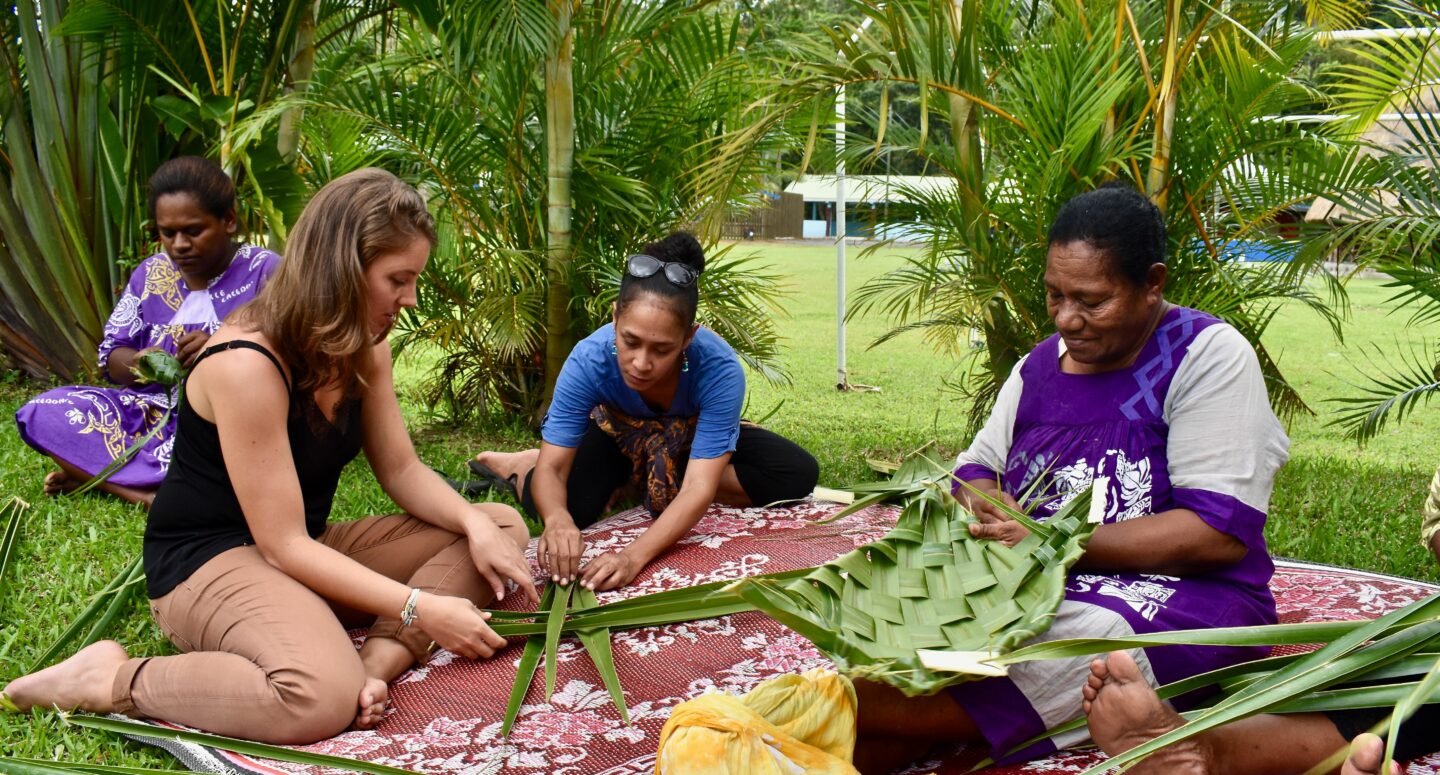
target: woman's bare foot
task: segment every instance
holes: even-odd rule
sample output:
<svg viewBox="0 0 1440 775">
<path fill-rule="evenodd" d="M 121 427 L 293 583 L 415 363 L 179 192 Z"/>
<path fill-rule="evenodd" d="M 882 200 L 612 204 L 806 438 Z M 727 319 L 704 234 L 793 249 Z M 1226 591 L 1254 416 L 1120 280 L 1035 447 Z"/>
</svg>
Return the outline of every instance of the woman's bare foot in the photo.
<svg viewBox="0 0 1440 775">
<path fill-rule="evenodd" d="M 486 451 L 476 454 L 475 459 L 497 473 L 504 478 L 514 477 L 517 482 L 521 482 L 538 461 L 539 449 L 528 449 L 515 452 Z"/>
<path fill-rule="evenodd" d="M 26 711 L 34 707 L 52 707 L 64 710 L 83 710 L 96 713 L 108 713 L 113 711 L 112 688 L 116 674 L 129 657 L 124 648 L 112 639 L 95 643 L 81 650 L 66 660 L 32 674 L 15 679 L 2 689 L 19 710 Z"/>
<path fill-rule="evenodd" d="M 43 493 L 48 496 L 56 496 L 68 493 L 78 488 L 84 482 L 75 480 L 63 470 L 55 470 L 46 475 L 43 481 Z"/>
<path fill-rule="evenodd" d="M 357 700 L 357 714 L 353 726 L 358 729 L 370 729 L 377 725 L 382 718 L 388 699 L 388 684 L 412 666 L 415 662 L 415 656 L 401 643 L 393 638 L 369 637 L 361 648 L 359 654 L 367 676 Z"/>
<path fill-rule="evenodd" d="M 1082 690 L 1083 705 L 1092 739 L 1108 755 L 1113 757 L 1145 743 L 1184 724 L 1183 718 L 1161 700 L 1127 652 L 1116 651 L 1091 663 L 1091 675 Z M 1129 771 L 1135 775 L 1201 775 L 1220 771 L 1215 765 L 1214 754 L 1201 734 L 1167 747 L 1147 757 Z"/>
<path fill-rule="evenodd" d="M 58 496 L 73 492 L 89 481 L 90 477 L 67 463 L 54 458 L 61 465 L 60 469 L 47 474 L 43 483 L 43 492 L 49 496 Z M 95 486 L 98 490 L 112 494 L 129 503 L 140 505 L 148 510 L 156 494 L 157 489 L 140 489 L 113 484 L 107 481 Z"/>
<path fill-rule="evenodd" d="M 1349 756 L 1342 767 L 1340 775 L 1398 775 L 1401 771 L 1398 764 L 1391 762 L 1387 768 L 1381 766 L 1384 755 L 1384 743 L 1378 736 L 1367 733 L 1357 736 L 1351 743 Z"/>
<path fill-rule="evenodd" d="M 353 726 L 357 729 L 365 730 L 373 728 L 381 721 L 388 699 L 388 683 L 380 678 L 371 676 L 367 678 L 358 698 L 358 711 Z"/>
</svg>

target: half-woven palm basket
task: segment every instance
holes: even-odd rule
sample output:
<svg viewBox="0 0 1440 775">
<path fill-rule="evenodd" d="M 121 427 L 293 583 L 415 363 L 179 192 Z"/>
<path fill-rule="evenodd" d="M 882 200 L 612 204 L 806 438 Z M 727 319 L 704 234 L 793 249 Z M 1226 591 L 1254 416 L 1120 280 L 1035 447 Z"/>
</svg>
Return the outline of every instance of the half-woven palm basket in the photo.
<svg viewBox="0 0 1440 775">
<path fill-rule="evenodd" d="M 852 509 L 900 496 L 903 504 L 895 529 L 878 541 L 859 548 L 794 580 L 754 578 L 738 582 L 734 588 L 747 602 L 813 642 L 844 674 L 887 683 L 912 696 L 935 693 L 948 685 L 984 677 L 980 674 L 931 670 L 922 664 L 921 649 L 1002 655 L 1047 630 L 1063 597 L 1066 571 L 1080 557 L 1095 525 L 1088 521 L 1090 491 L 1076 493 L 1057 513 L 1040 524 L 1017 512 L 1011 515 L 1031 529 L 1031 534 L 1011 548 L 997 541 L 972 538 L 967 526 L 976 519 L 950 495 L 951 472 L 918 454 L 905 462 L 890 481 L 856 488 L 865 494 Z"/>
</svg>

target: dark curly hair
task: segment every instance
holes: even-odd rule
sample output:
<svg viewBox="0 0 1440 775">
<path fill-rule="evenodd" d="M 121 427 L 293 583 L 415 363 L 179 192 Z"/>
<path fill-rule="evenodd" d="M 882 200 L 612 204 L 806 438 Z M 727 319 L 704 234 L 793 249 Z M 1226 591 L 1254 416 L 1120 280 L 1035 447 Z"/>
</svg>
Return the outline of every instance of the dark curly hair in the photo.
<svg viewBox="0 0 1440 775">
<path fill-rule="evenodd" d="M 232 181 L 218 164 L 206 158 L 194 156 L 181 156 L 164 163 L 150 176 L 148 202 L 151 218 L 155 217 L 156 204 L 162 196 L 175 193 L 186 193 L 193 197 L 202 210 L 216 218 L 223 218 L 235 210 L 236 192 Z"/>
<path fill-rule="evenodd" d="M 686 287 L 677 286 L 668 280 L 663 271 L 646 278 L 633 277 L 623 269 L 617 305 L 617 312 L 623 312 L 628 305 L 643 295 L 651 295 L 662 298 L 687 328 L 694 325 L 698 306 L 698 281 Z M 676 262 L 692 266 L 697 273 L 704 272 L 705 258 L 702 246 L 692 234 L 682 231 L 675 231 L 661 240 L 646 245 L 641 252 L 664 262 Z"/>
<path fill-rule="evenodd" d="M 1115 275 L 1124 278 L 1137 287 L 1145 285 L 1152 265 L 1165 263 L 1167 240 L 1165 224 L 1159 209 L 1143 194 L 1124 183 L 1114 182 L 1072 198 L 1061 207 L 1048 234 L 1048 243 L 1053 246 L 1083 241 L 1106 256 Z"/>
</svg>

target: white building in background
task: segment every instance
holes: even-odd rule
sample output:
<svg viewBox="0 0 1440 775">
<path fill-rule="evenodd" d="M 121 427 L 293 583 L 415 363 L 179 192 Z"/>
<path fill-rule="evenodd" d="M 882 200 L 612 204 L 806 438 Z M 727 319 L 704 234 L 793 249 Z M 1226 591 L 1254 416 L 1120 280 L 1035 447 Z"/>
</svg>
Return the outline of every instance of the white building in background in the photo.
<svg viewBox="0 0 1440 775">
<path fill-rule="evenodd" d="M 911 191 L 923 194 L 941 194 L 954 186 L 953 180 L 947 176 L 863 175 L 845 175 L 846 231 L 849 237 L 904 240 L 910 237 L 910 230 L 900 223 L 877 225 L 877 217 L 884 217 L 889 205 L 909 203 Z M 787 185 L 784 192 L 802 195 L 804 203 L 803 237 L 816 239 L 835 237 L 835 221 L 836 177 L 832 175 L 808 175 Z"/>
</svg>

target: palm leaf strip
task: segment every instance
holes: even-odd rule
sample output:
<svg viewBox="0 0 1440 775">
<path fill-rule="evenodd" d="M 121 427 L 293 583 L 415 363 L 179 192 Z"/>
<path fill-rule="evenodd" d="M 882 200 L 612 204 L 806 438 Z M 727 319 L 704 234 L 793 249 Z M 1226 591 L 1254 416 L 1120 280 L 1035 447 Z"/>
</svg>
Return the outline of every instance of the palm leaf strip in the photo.
<svg viewBox="0 0 1440 775">
<path fill-rule="evenodd" d="M 1256 714 L 1270 712 L 1283 704 L 1320 689 L 1353 680 L 1373 664 L 1404 656 L 1435 642 L 1440 633 L 1440 594 L 1417 602 L 1372 621 L 1364 622 L 1350 632 L 1287 666 L 1249 685 L 1204 711 L 1186 724 L 1086 771 L 1085 775 L 1096 775 L 1112 767 L 1125 768 L 1163 747 L 1216 727 Z"/>
<path fill-rule="evenodd" d="M 613 655 L 609 628 L 579 629 L 576 632 L 592 659 L 624 723 L 629 724 L 628 708 L 625 701 Z M 573 596 L 579 611 L 597 608 L 598 602 L 593 591 L 583 586 L 577 585 Z"/>
<path fill-rule="evenodd" d="M 0 757 L 0 772 L 11 773 L 18 775 L 74 775 L 78 773 L 89 775 L 145 775 L 175 773 L 188 773 L 188 770 L 161 769 L 97 764 L 81 762 L 71 762 L 51 761 L 20 757 Z"/>
<path fill-rule="evenodd" d="M 59 714 L 64 723 L 135 737 L 193 743 L 249 756 L 374 775 L 411 775 L 408 771 L 358 759 L 307 752 L 284 747 L 183 729 L 162 728 L 133 720 L 85 714 L 63 713 Z"/>
<path fill-rule="evenodd" d="M 17 497 L 12 497 L 0 510 L 0 515 L 4 515 L 4 522 L 3 533 L 0 533 L 0 602 L 4 599 L 3 593 L 7 568 L 15 547 L 18 542 L 18 536 L 24 518 L 29 508 L 29 504 Z"/>
<path fill-rule="evenodd" d="M 118 616 L 129 596 L 130 590 L 144 578 L 141 557 L 137 556 L 129 563 L 94 597 L 86 608 L 45 652 L 32 663 L 27 672 L 34 672 L 46 666 L 65 649 L 86 627 L 90 627 L 82 645 L 88 645 L 96 641 Z"/>
<path fill-rule="evenodd" d="M 558 643 L 572 591 L 578 584 L 560 586 L 551 599 L 550 617 L 547 623 L 544 642 L 545 652 L 545 698 L 548 703 L 553 695 L 556 676 L 558 657 Z"/>
<path fill-rule="evenodd" d="M 544 640 L 532 636 L 527 638 L 517 669 L 517 674 L 508 703 L 501 731 L 501 737 L 508 737 L 538 665 L 544 645 Z M 548 609 L 551 605 L 558 585 L 552 584 L 546 586 L 540 601 L 540 609 Z M 499 630 L 498 625 L 491 628 Z"/>
<path fill-rule="evenodd" d="M 176 357 L 163 351 L 152 350 L 147 352 L 137 360 L 132 369 L 141 383 L 158 384 L 176 388 L 172 401 L 156 424 L 147 432 L 138 438 L 109 464 L 93 477 L 69 493 L 73 496 L 83 494 L 102 484 L 132 460 L 146 444 L 150 442 L 167 425 L 175 407 L 183 400 L 184 388 L 182 383 L 187 372 Z"/>
</svg>

